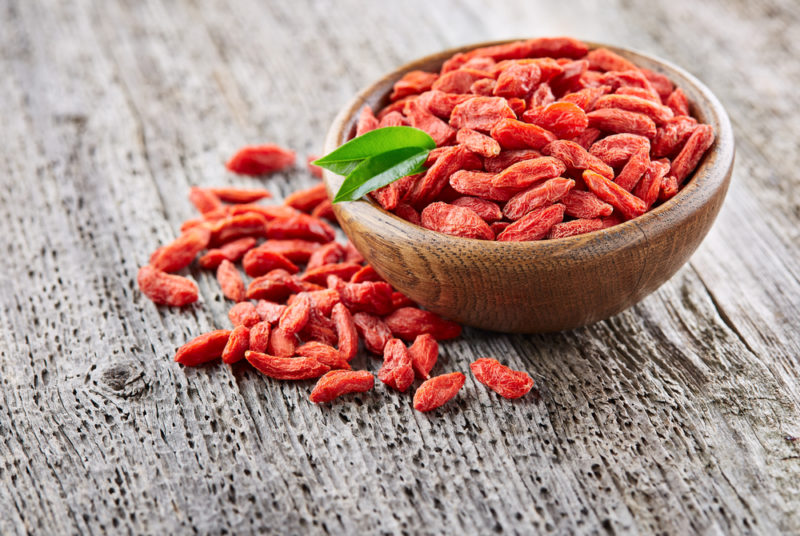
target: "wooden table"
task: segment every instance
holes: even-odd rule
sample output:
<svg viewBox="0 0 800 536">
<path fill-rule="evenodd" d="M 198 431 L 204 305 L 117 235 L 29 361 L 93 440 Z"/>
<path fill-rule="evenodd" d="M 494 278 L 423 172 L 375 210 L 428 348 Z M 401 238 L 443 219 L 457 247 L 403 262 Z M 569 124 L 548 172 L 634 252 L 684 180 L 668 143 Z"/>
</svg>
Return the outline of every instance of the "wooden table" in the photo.
<svg viewBox="0 0 800 536">
<path fill-rule="evenodd" d="M 772 534 L 800 532 L 800 342 L 800 187 L 798 140 L 800 8 L 794 1 L 561 2 L 415 1 L 411 2 L 202 0 L 75 1 L 7 0 L 0 2 L 0 203 L 4 211 L 0 291 L 0 534 L 192 533 L 551 533 Z M 464 370 L 475 357 L 493 355 L 534 374 L 542 395 L 507 403 L 469 379 L 458 400 L 431 415 L 414 412 L 409 398 L 378 386 L 372 395 L 322 408 L 307 402 L 308 385 L 270 381 L 244 365 L 186 369 L 171 362 L 176 347 L 196 334 L 227 324 L 226 306 L 210 273 L 190 269 L 202 289 L 200 305 L 181 311 L 157 308 L 137 291 L 135 273 L 155 247 L 175 237 L 179 223 L 194 213 L 186 197 L 189 185 L 267 186 L 277 197 L 313 181 L 302 167 L 264 181 L 226 174 L 221 162 L 243 143 L 272 141 L 294 148 L 302 158 L 319 150 L 328 123 L 356 90 L 401 63 L 447 47 L 493 38 L 562 34 L 627 46 L 668 59 L 700 77 L 726 105 L 736 130 L 738 155 L 732 186 L 715 227 L 689 263 L 665 285 L 631 310 L 590 327 L 553 335 L 511 336 L 471 330 L 443 347 L 440 370 Z M 360 358 L 374 371 L 379 361 Z"/>
</svg>

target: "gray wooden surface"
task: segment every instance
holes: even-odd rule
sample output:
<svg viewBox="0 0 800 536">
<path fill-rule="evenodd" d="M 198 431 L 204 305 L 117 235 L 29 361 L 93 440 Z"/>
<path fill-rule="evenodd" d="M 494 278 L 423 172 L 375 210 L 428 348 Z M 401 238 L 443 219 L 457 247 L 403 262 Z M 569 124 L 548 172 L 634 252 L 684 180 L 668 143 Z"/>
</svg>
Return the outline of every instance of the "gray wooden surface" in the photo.
<svg viewBox="0 0 800 536">
<path fill-rule="evenodd" d="M 800 6 L 793 0 L 754 1 L 458 2 L 451 0 L 394 2 L 210 0 L 0 0 L 0 205 L 3 211 L 0 259 L 0 534 L 249 533 L 562 533 L 759 534 L 800 533 L 800 445 L 786 436 L 800 436 L 800 164 L 799 154 Z M 307 402 L 308 385 L 268 381 L 244 365 L 184 369 L 171 361 L 175 348 L 194 335 L 225 324 L 226 306 L 211 275 L 192 269 L 201 289 L 201 303 L 182 312 L 155 307 L 135 289 L 135 272 L 156 246 L 175 237 L 180 222 L 194 213 L 186 198 L 189 185 L 260 185 L 258 180 L 225 174 L 222 161 L 243 143 L 272 141 L 294 148 L 303 156 L 319 150 L 327 124 L 355 90 L 399 64 L 443 48 L 492 38 L 564 34 L 631 47 L 671 60 L 701 78 L 727 106 L 736 131 L 738 156 L 732 187 L 715 227 L 691 261 L 673 279 L 633 309 L 594 326 L 554 335 L 508 336 L 472 330 L 445 346 L 438 371 L 463 370 L 476 357 L 492 355 L 535 374 L 542 396 L 504 402 L 469 378 L 457 401 L 428 416 L 412 411 L 410 398 L 384 389 L 326 408 Z M 312 182 L 301 167 L 267 181 L 276 196 Z M 358 364 L 376 370 L 379 361 L 360 356 Z"/>
</svg>

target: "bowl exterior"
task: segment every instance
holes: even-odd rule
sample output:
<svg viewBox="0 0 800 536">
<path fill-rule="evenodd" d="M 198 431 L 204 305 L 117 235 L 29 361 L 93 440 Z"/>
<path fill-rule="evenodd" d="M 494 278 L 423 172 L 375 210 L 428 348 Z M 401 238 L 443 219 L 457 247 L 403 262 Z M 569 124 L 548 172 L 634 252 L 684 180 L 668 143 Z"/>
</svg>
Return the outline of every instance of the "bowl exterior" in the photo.
<svg viewBox="0 0 800 536">
<path fill-rule="evenodd" d="M 635 304 L 670 278 L 688 259 L 706 235 L 718 213 L 730 182 L 734 156 L 733 134 L 728 117 L 718 100 L 704 85 L 683 70 L 649 56 L 619 48 L 608 47 L 641 66 L 667 75 L 686 92 L 698 119 L 715 127 L 716 141 L 691 178 L 674 198 L 640 217 L 608 229 L 565 239 L 517 243 L 480 241 L 449 236 L 417 227 L 366 200 L 334 204 L 334 211 L 346 235 L 382 277 L 421 306 L 469 326 L 498 331 L 530 333 L 566 330 L 605 319 Z M 394 82 L 410 69 L 437 70 L 453 53 L 496 43 L 484 43 L 437 54 L 409 64 L 368 87 L 343 109 L 329 131 L 325 146 L 326 154 L 352 137 L 358 112 L 365 103 L 377 109 L 385 105 Z M 343 178 L 326 171 L 324 177 L 330 195 L 338 189 Z"/>
</svg>

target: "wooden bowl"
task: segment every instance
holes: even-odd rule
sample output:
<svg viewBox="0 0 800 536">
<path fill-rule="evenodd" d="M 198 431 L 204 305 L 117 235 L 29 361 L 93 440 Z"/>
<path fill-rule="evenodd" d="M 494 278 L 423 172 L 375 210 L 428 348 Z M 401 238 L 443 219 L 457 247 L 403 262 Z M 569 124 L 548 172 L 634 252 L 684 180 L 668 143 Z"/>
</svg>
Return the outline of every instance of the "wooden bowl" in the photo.
<svg viewBox="0 0 800 536">
<path fill-rule="evenodd" d="M 607 229 L 563 239 L 528 242 L 498 242 L 461 238 L 430 231 L 391 214 L 369 200 L 338 203 L 333 207 L 342 229 L 365 258 L 386 281 L 425 308 L 469 326 L 504 332 L 535 333 L 570 329 L 605 319 L 635 304 L 668 280 L 688 259 L 706 235 L 718 213 L 730 182 L 734 156 L 734 139 L 729 119 L 721 104 L 706 86 L 683 70 L 664 61 L 630 50 L 589 43 L 590 48 L 605 46 L 642 67 L 665 74 L 685 92 L 691 103 L 691 113 L 701 121 L 714 126 L 716 141 L 680 192 L 667 202 L 637 218 Z M 358 112 L 365 103 L 377 110 L 385 106 L 394 83 L 410 70 L 438 71 L 444 61 L 456 53 L 510 41 L 500 41 L 447 50 L 410 63 L 368 86 L 341 110 L 327 134 L 324 152 L 329 153 L 354 135 Z M 343 178 L 325 170 L 324 178 L 330 197 L 340 188 Z"/>
</svg>

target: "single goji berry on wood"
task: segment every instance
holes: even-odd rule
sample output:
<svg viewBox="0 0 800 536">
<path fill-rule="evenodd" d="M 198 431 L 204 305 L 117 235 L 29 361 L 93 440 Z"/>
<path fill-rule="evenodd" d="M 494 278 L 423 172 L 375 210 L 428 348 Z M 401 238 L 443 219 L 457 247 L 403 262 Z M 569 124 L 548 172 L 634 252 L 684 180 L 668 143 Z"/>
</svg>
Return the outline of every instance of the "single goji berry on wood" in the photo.
<svg viewBox="0 0 800 536">
<path fill-rule="evenodd" d="M 237 362 L 244 358 L 245 352 L 249 349 L 250 331 L 248 327 L 241 325 L 236 327 L 231 331 L 230 335 L 221 355 L 222 361 L 227 364 L 232 364 Z"/>
<path fill-rule="evenodd" d="M 686 178 L 693 172 L 700 160 L 713 143 L 715 137 L 713 128 L 709 125 L 701 124 L 696 127 L 679 153 L 672 162 L 670 171 L 670 175 L 676 178 L 679 187 L 683 183 Z"/>
<path fill-rule="evenodd" d="M 559 223 L 553 226 L 550 230 L 547 237 L 549 239 L 555 239 L 568 237 L 587 233 L 605 228 L 605 224 L 602 219 L 598 218 L 592 219 L 577 219 L 566 222 Z"/>
<path fill-rule="evenodd" d="M 190 187 L 189 199 L 199 212 L 205 215 L 205 214 L 213 212 L 223 207 L 221 199 L 218 196 L 208 189 L 197 187 Z"/>
<path fill-rule="evenodd" d="M 523 191 L 516 195 L 507 202 L 503 209 L 503 214 L 510 220 L 518 220 L 531 211 L 553 203 L 564 197 L 575 185 L 575 181 L 570 179 L 558 178 L 553 178 L 533 186 Z"/>
<path fill-rule="evenodd" d="M 311 306 L 311 299 L 307 293 L 299 293 L 296 297 L 282 314 L 279 321 L 279 329 L 282 329 L 287 334 L 293 335 L 298 333 L 303 329 L 309 318 Z"/>
<path fill-rule="evenodd" d="M 274 379 L 289 380 L 302 380 L 318 378 L 330 370 L 330 367 L 321 363 L 315 359 L 310 357 L 282 357 L 251 351 L 247 351 L 245 357 L 258 371 L 267 376 Z"/>
<path fill-rule="evenodd" d="M 610 179 L 614 178 L 614 173 L 613 169 L 601 160 L 588 152 L 581 146 L 573 142 L 565 140 L 557 140 L 545 146 L 541 151 L 545 154 L 557 158 L 563 162 L 569 170 L 584 170 L 589 169 Z"/>
<path fill-rule="evenodd" d="M 461 324 L 444 319 L 432 312 L 408 306 L 398 308 L 383 320 L 395 336 L 411 342 L 419 335 L 428 333 L 438 340 L 457 338 L 461 333 Z"/>
<path fill-rule="evenodd" d="M 318 310 L 312 309 L 308 322 L 300 334 L 300 338 L 304 341 L 318 341 L 330 346 L 335 346 L 338 341 L 335 324 L 330 318 L 326 317 Z"/>
<path fill-rule="evenodd" d="M 341 244 L 334 241 L 320 247 L 312 253 L 307 262 L 306 270 L 308 270 L 329 264 L 336 264 L 342 262 L 345 256 L 345 247 Z"/>
<path fill-rule="evenodd" d="M 549 143 L 557 139 L 555 134 L 536 125 L 526 123 L 513 119 L 500 119 L 491 130 L 491 136 L 500 143 L 501 147 L 505 149 L 523 149 L 527 148 L 540 149 Z"/>
<path fill-rule="evenodd" d="M 271 197 L 271 193 L 265 189 L 247 189 L 228 187 L 222 188 L 210 188 L 209 190 L 217 196 L 221 200 L 225 202 L 238 204 L 245 203 L 251 203 L 262 199 Z"/>
<path fill-rule="evenodd" d="M 538 182 L 557 177 L 566 171 L 566 166 L 562 161 L 556 158 L 547 156 L 533 159 L 525 160 L 512 165 L 507 168 L 494 177 L 493 183 L 497 188 L 512 189 L 518 191 L 526 188 Z"/>
<path fill-rule="evenodd" d="M 319 184 L 309 188 L 295 191 L 286 197 L 284 204 L 303 212 L 309 212 L 322 202 L 328 199 L 327 191 L 324 184 Z"/>
<path fill-rule="evenodd" d="M 284 169 L 294 164 L 295 160 L 295 152 L 273 144 L 267 144 L 256 146 L 246 146 L 239 150 L 226 164 L 227 169 L 235 173 L 250 175 L 261 175 L 276 172 Z"/>
<path fill-rule="evenodd" d="M 305 357 L 312 357 L 333 369 L 341 369 L 348 370 L 351 368 L 347 360 L 341 355 L 340 351 L 333 347 L 324 343 L 316 341 L 309 341 L 297 347 L 294 353 L 298 356 Z"/>
<path fill-rule="evenodd" d="M 437 342 L 430 334 L 426 333 L 416 337 L 413 343 L 409 348 L 409 352 L 412 360 L 412 366 L 418 378 L 423 379 L 428 379 L 430 372 L 437 361 L 439 348 Z"/>
<path fill-rule="evenodd" d="M 279 326 L 271 330 L 269 336 L 268 353 L 275 356 L 282 357 L 290 357 L 294 355 L 297 344 L 297 339 L 295 335 L 288 333 Z"/>
<path fill-rule="evenodd" d="M 554 225 L 561 222 L 563 218 L 565 208 L 563 204 L 558 203 L 549 206 L 531 211 L 515 222 L 506 227 L 497 237 L 497 241 L 528 241 L 539 240 L 545 237 Z"/>
<path fill-rule="evenodd" d="M 394 101 L 412 95 L 420 94 L 431 89 L 432 84 L 436 81 L 439 76 L 438 74 L 419 70 L 414 70 L 407 73 L 399 80 L 394 84 L 392 93 L 389 100 Z"/>
<path fill-rule="evenodd" d="M 218 245 L 243 237 L 262 237 L 267 235 L 267 219 L 259 213 L 250 212 L 229 217 L 214 223 L 211 229 L 211 238 L 210 243 L 213 245 Z"/>
<path fill-rule="evenodd" d="M 565 206 L 565 214 L 574 218 L 585 219 L 592 219 L 610 215 L 613 211 L 613 206 L 603 201 L 590 191 L 579 191 L 572 189 L 560 200 Z"/>
<path fill-rule="evenodd" d="M 283 269 L 290 273 L 295 273 L 299 271 L 298 267 L 282 254 L 266 249 L 260 247 L 252 249 L 245 254 L 242 260 L 242 265 L 246 273 L 251 277 L 259 277 L 275 269 Z"/>
<path fill-rule="evenodd" d="M 269 346 L 271 326 L 269 322 L 262 321 L 250 327 L 249 334 L 249 348 L 250 350 L 263 353 L 267 351 Z"/>
<path fill-rule="evenodd" d="M 240 302 L 245 299 L 246 291 L 244 283 L 237 269 L 234 264 L 227 260 L 223 260 L 217 268 L 216 275 L 224 297 L 236 302 Z"/>
<path fill-rule="evenodd" d="M 402 392 L 406 391 L 411 385 L 414 379 L 414 372 L 412 366 L 412 360 L 408 349 L 402 341 L 398 339 L 390 339 L 386 344 L 384 348 L 384 362 L 378 372 L 378 377 L 380 381 L 392 388 Z"/>
<path fill-rule="evenodd" d="M 206 248 L 211 238 L 211 231 L 204 227 L 198 226 L 188 230 L 171 243 L 157 249 L 151 256 L 149 260 L 150 265 L 159 270 L 166 272 L 174 272 L 182 269 L 189 265 L 195 258 L 199 252 Z"/>
<path fill-rule="evenodd" d="M 414 409 L 423 412 L 431 411 L 441 406 L 452 399 L 464 385 L 465 381 L 465 375 L 459 372 L 452 372 L 454 373 L 445 374 L 431 378 L 422 383 L 415 393 L 413 400 Z"/>
<path fill-rule="evenodd" d="M 616 133 L 630 133 L 652 138 L 656 135 L 656 126 L 653 120 L 649 117 L 640 113 L 627 111 L 617 108 L 606 108 L 602 109 L 596 109 L 586 114 L 591 128 L 597 128 L 602 131 Z"/>
<path fill-rule="evenodd" d="M 421 225 L 428 229 L 449 235 L 486 240 L 492 240 L 494 235 L 486 222 L 476 213 L 471 209 L 440 202 L 434 202 L 425 207 L 421 213 Z"/>
<path fill-rule="evenodd" d="M 450 117 L 450 125 L 456 128 L 467 128 L 487 132 L 491 131 L 497 123 L 504 119 L 514 120 L 516 116 L 505 99 L 498 97 L 486 97 L 476 96 L 456 105 L 452 110 Z"/>
<path fill-rule="evenodd" d="M 247 289 L 246 298 L 252 300 L 265 300 L 278 302 L 284 300 L 292 292 L 287 283 L 288 272 L 281 269 L 275 269 L 265 275 L 252 280 Z"/>
<path fill-rule="evenodd" d="M 362 370 L 358 371 L 349 371 L 333 370 L 322 376 L 317 383 L 309 396 L 310 401 L 319 404 L 329 402 L 342 395 L 352 393 L 369 391 L 374 385 L 374 377 L 370 372 Z"/>
<path fill-rule="evenodd" d="M 180 307 L 196 302 L 198 298 L 198 288 L 194 282 L 184 277 L 165 273 L 149 265 L 140 268 L 137 275 L 137 280 L 139 287 L 143 294 L 156 304 Z"/>
<path fill-rule="evenodd" d="M 587 186 L 597 197 L 613 206 L 624 216 L 626 220 L 632 219 L 642 214 L 647 210 L 647 206 L 643 201 L 621 187 L 621 186 L 590 170 L 586 170 L 583 174 L 583 179 Z"/>
<path fill-rule="evenodd" d="M 470 369 L 477 380 L 496 392 L 501 396 L 508 399 L 520 398 L 529 392 L 534 385 L 534 380 L 526 373 L 522 371 L 517 371 L 503 365 L 494 359 L 488 358 L 481 358 L 470 364 Z"/>
<path fill-rule="evenodd" d="M 231 330 L 216 330 L 201 335 L 181 346 L 176 353 L 174 360 L 186 366 L 195 366 L 221 357 L 223 351 L 231 334 Z"/>
<path fill-rule="evenodd" d="M 227 260 L 231 262 L 235 262 L 242 258 L 244 254 L 255 246 L 258 241 L 252 237 L 245 237 L 223 244 L 219 248 L 211 249 L 198 259 L 198 264 L 202 267 L 208 269 L 216 269 L 223 260 Z"/>
</svg>

